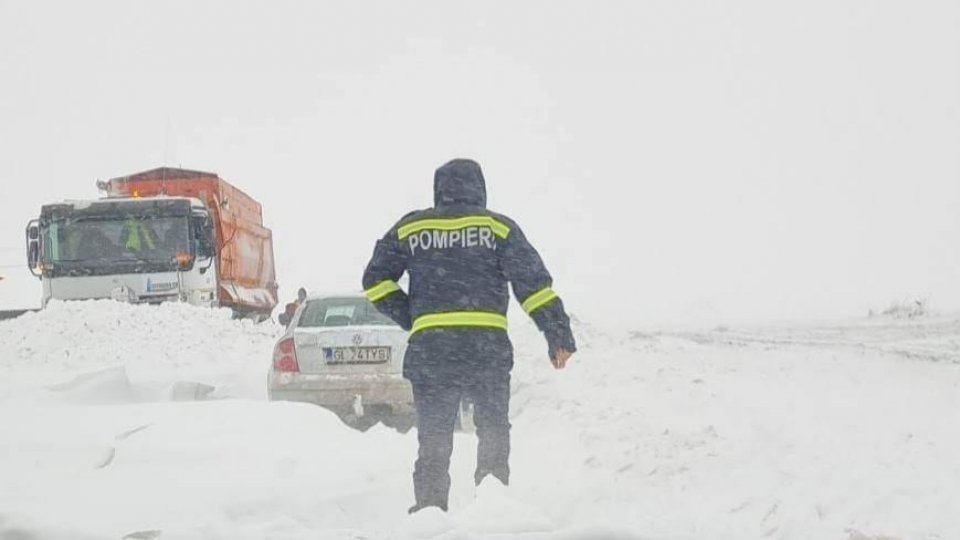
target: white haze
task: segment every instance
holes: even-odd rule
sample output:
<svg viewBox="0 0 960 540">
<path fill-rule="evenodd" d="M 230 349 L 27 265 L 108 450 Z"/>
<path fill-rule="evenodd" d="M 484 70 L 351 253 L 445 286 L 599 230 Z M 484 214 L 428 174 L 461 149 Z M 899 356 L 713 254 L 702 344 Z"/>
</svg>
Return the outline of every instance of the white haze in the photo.
<svg viewBox="0 0 960 540">
<path fill-rule="evenodd" d="M 573 313 L 610 324 L 699 319 L 859 316 L 894 299 L 928 297 L 937 309 L 960 309 L 960 5 L 956 1 L 771 3 L 767 2 L 269 2 L 0 2 L 0 276 L 1 308 L 36 306 L 40 287 L 24 268 L 23 227 L 45 201 L 97 196 L 93 181 L 165 165 L 216 171 L 263 202 L 267 224 L 274 230 L 279 280 L 287 297 L 301 284 L 325 290 L 355 289 L 376 238 L 404 213 L 432 203 L 432 170 L 451 157 L 474 157 L 485 167 L 492 208 L 516 217 L 545 258 Z"/>
</svg>

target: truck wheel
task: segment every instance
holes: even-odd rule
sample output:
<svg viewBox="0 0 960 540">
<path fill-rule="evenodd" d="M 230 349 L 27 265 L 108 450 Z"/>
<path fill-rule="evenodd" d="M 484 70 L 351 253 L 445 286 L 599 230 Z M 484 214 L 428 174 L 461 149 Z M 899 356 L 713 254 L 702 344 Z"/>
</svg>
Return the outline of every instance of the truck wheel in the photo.
<svg viewBox="0 0 960 540">
<path fill-rule="evenodd" d="M 238 320 L 247 320 L 251 321 L 255 324 L 259 324 L 266 321 L 270 320 L 272 314 L 261 312 L 245 312 L 233 311 L 233 319 Z"/>
</svg>

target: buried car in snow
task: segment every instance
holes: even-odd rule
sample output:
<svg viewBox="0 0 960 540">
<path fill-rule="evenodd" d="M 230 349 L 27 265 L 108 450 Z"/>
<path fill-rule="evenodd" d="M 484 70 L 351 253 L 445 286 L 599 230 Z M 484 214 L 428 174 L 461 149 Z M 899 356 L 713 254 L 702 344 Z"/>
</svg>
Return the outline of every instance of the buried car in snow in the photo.
<svg viewBox="0 0 960 540">
<path fill-rule="evenodd" d="M 297 401 L 315 403 L 334 412 L 347 423 L 360 429 L 368 428 L 379 421 L 404 432 L 415 424 L 415 417 L 411 384 L 402 375 L 403 360 L 407 344 L 407 332 L 379 312 L 365 296 L 359 295 L 309 296 L 297 310 L 286 332 L 275 346 L 272 365 L 268 378 L 268 393 L 271 400 Z"/>
</svg>

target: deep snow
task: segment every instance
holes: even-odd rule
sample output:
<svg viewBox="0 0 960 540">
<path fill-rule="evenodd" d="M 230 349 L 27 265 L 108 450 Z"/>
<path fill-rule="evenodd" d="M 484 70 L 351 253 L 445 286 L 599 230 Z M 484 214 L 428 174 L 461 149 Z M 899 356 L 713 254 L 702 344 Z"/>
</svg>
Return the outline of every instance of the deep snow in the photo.
<svg viewBox="0 0 960 540">
<path fill-rule="evenodd" d="M 264 402 L 265 373 L 278 327 L 231 321 L 228 313 L 181 306 L 137 307 L 110 302 L 66 303 L 0 325 L 0 538 L 276 538 L 465 539 L 476 538 L 825 539 L 894 538 L 905 539 L 960 539 L 960 432 L 960 320 L 861 322 L 755 328 L 607 333 L 582 323 L 576 327 L 582 348 L 566 371 L 551 370 L 541 338 L 515 311 L 512 321 L 517 354 L 512 409 L 514 427 L 513 482 L 508 490 L 496 485 L 471 486 L 475 437 L 458 433 L 452 469 L 451 513 L 404 514 L 413 498 L 409 475 L 416 450 L 415 432 L 403 434 L 378 426 L 363 434 L 343 426 L 335 416 L 311 405 Z"/>
</svg>

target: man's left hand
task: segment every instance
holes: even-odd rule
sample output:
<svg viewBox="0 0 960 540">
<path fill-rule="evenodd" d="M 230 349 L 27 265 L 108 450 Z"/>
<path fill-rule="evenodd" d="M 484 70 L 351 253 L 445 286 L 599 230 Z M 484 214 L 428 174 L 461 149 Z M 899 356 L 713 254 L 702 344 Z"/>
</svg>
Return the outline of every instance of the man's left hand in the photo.
<svg viewBox="0 0 960 540">
<path fill-rule="evenodd" d="M 560 348 L 555 352 L 553 357 L 551 358 L 551 362 L 555 369 L 564 369 L 568 361 L 572 357 L 573 353 L 562 348 Z"/>
</svg>

